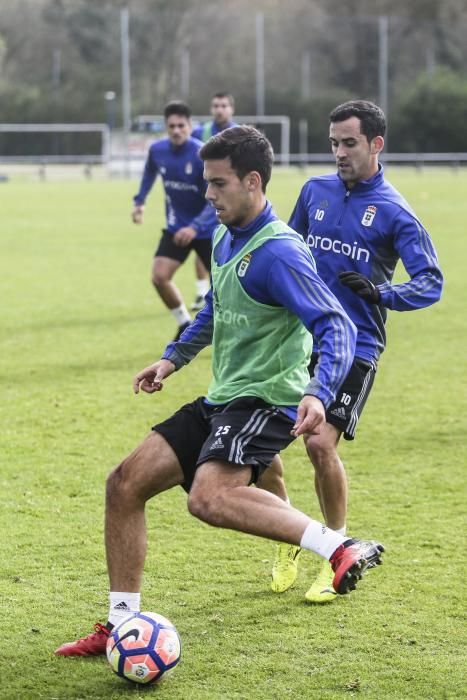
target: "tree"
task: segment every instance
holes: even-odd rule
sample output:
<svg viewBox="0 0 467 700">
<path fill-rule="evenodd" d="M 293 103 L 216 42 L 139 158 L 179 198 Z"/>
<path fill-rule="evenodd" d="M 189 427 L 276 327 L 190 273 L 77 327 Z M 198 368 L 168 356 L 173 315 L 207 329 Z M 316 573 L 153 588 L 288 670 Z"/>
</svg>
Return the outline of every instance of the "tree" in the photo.
<svg viewBox="0 0 467 700">
<path fill-rule="evenodd" d="M 446 68 L 440 68 L 432 76 L 424 75 L 401 97 L 397 112 L 397 117 L 391 122 L 391 142 L 397 143 L 397 150 L 412 152 L 467 152 L 467 132 L 465 128 L 467 121 L 467 79 Z"/>
</svg>

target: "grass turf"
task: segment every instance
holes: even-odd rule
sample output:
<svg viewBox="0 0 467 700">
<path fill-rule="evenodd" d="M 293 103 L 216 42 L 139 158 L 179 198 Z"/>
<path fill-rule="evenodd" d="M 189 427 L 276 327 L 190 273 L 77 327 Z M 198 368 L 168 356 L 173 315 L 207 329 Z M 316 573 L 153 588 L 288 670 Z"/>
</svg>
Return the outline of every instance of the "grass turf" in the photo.
<svg viewBox="0 0 467 700">
<path fill-rule="evenodd" d="M 256 698 L 460 698 L 465 692 L 465 651 L 462 626 L 465 613 L 463 532 L 466 398 L 465 233 L 467 176 L 464 171 L 426 170 L 422 173 L 391 168 L 387 177 L 405 194 L 433 236 L 447 280 L 442 303 L 417 313 L 389 314 L 387 347 L 355 443 L 341 446 L 350 479 L 350 532 L 380 538 L 388 548 L 383 568 L 369 574 L 356 592 L 327 607 L 305 605 L 303 596 L 320 563 L 315 556 L 303 554 L 296 586 L 279 597 L 268 590 L 274 546 L 270 542 L 207 527 L 188 516 L 181 488 L 155 498 L 147 508 L 149 547 L 143 591 L 143 608 L 165 614 L 176 624 L 183 642 L 183 661 L 168 682 L 152 690 L 134 687 L 115 677 L 103 659 L 66 659 L 53 657 L 54 647 L 91 631 L 93 621 L 107 617 L 107 581 L 103 543 L 103 487 L 106 474 L 145 434 L 151 425 L 206 389 L 209 373 L 209 351 L 168 381 L 162 395 L 134 397 L 130 388 L 133 374 L 156 358 L 175 331 L 174 321 L 157 300 L 149 282 L 151 258 L 162 222 L 160 187 L 151 195 L 143 228 L 129 222 L 130 201 L 137 183 L 125 181 L 36 182 L 16 180 L 1 184 L 0 291 L 2 302 L 1 344 L 0 523 L 1 533 L 0 607 L 3 631 L 0 637 L 0 682 L 2 698 L 144 698 L 149 692 L 170 700 Z M 285 452 L 287 482 L 294 505 L 318 517 L 309 464 L 298 441 Z M 286 219 L 308 171 L 276 171 L 269 192 L 279 214 Z M 188 301 L 194 294 L 192 262 L 187 263 L 176 278 Z"/>
</svg>

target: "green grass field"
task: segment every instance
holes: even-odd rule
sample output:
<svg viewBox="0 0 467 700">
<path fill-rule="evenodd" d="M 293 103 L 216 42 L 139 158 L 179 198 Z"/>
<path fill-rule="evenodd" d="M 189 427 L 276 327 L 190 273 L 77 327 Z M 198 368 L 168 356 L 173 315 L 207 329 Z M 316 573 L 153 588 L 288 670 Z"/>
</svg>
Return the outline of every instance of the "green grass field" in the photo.
<svg viewBox="0 0 467 700">
<path fill-rule="evenodd" d="M 176 624 L 183 642 L 183 660 L 171 679 L 156 689 L 135 688 L 114 676 L 104 659 L 57 659 L 52 652 L 60 644 L 89 632 L 96 619 L 107 619 L 107 582 L 103 543 L 103 490 L 106 473 L 140 441 L 151 425 L 206 389 L 209 376 L 209 351 L 167 382 L 163 394 L 133 396 L 131 389 L 132 374 L 156 359 L 174 332 L 174 322 L 157 299 L 149 281 L 150 262 L 162 222 L 160 187 L 151 194 L 144 227 L 134 227 L 129 220 L 131 198 L 138 184 L 131 181 L 38 182 L 16 179 L 0 185 L 1 413 L 0 530 L 0 697 L 4 698 L 103 699 L 156 697 L 173 700 L 372 698 L 466 698 L 465 593 L 465 488 L 467 392 L 466 346 L 467 172 L 389 169 L 388 178 L 407 196 L 433 236 L 447 280 L 442 303 L 417 313 L 389 314 L 389 344 L 355 442 L 342 447 L 350 481 L 350 532 L 381 539 L 387 549 L 384 566 L 367 576 L 357 591 L 327 607 L 306 606 L 303 595 L 320 563 L 317 557 L 304 554 L 295 588 L 278 597 L 268 590 L 274 546 L 269 542 L 206 526 L 187 515 L 184 492 L 179 488 L 154 499 L 147 510 L 150 544 L 143 591 L 143 608 L 163 613 Z M 310 468 L 298 441 L 285 452 L 287 481 L 293 504 L 318 517 Z M 268 192 L 280 216 L 287 217 L 307 172 L 276 172 Z M 189 301 L 194 292 L 192 264 L 187 264 L 176 278 Z"/>
</svg>

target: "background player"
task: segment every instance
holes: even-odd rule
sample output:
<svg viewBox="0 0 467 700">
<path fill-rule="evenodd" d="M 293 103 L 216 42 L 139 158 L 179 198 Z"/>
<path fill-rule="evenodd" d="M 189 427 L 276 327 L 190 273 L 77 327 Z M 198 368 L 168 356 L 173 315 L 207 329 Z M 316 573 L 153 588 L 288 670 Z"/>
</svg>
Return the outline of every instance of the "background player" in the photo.
<svg viewBox="0 0 467 700">
<path fill-rule="evenodd" d="M 339 300 L 358 330 L 355 359 L 335 401 L 327 407 L 325 424 L 319 434 L 306 436 L 306 448 L 315 470 L 315 488 L 326 524 L 343 535 L 346 531 L 347 495 L 347 478 L 337 449 L 342 433 L 347 440 L 354 440 L 358 421 L 373 384 L 378 360 L 386 342 L 385 323 L 388 309 L 407 311 L 424 308 L 440 300 L 443 280 L 435 250 L 429 235 L 401 194 L 385 180 L 382 166 L 378 162 L 384 143 L 386 120 L 383 111 L 372 102 L 358 100 L 344 103 L 330 113 L 330 142 L 337 166 L 337 174 L 311 178 L 304 185 L 289 221 L 290 226 L 302 234 L 315 258 L 318 273 Z M 298 548 L 279 546 L 273 570 L 272 589 L 277 592 L 285 590 L 293 583 L 296 573 Z M 326 561 L 317 579 L 306 594 L 308 600 L 316 603 L 333 601 L 336 595 L 332 587 L 332 572 Z M 282 496 L 280 459 L 275 459 L 274 469 L 266 471 L 262 484 Z M 391 285 L 395 267 L 400 258 L 411 280 L 401 284 Z M 320 355 L 314 352 L 310 366 L 311 374 Z"/>
<path fill-rule="evenodd" d="M 236 125 L 232 118 L 234 114 L 235 107 L 235 103 L 233 95 L 227 92 L 217 92 L 211 97 L 210 112 L 213 119 L 194 128 L 191 135 L 204 143 L 214 135 L 226 129 Z"/>
<path fill-rule="evenodd" d="M 217 223 L 214 210 L 205 198 L 206 185 L 203 176 L 203 164 L 198 154 L 201 142 L 191 137 L 191 112 L 188 106 L 182 102 L 171 102 L 165 107 L 164 115 L 168 138 L 157 141 L 150 146 L 139 191 L 134 198 L 133 221 L 138 224 L 142 224 L 145 200 L 159 173 L 162 179 L 165 195 L 166 225 L 155 254 L 152 270 L 152 281 L 162 301 L 172 313 L 178 324 L 177 338 L 189 323 L 191 318 L 179 290 L 173 281 L 174 274 L 188 256 L 191 250 L 195 250 L 208 270 L 210 266 L 211 243 L 212 233 Z"/>
<path fill-rule="evenodd" d="M 234 113 L 235 103 L 233 95 L 227 92 L 217 92 L 211 97 L 210 111 L 212 116 L 212 120 L 195 127 L 191 136 L 205 142 L 214 135 L 225 129 L 237 125 L 232 119 Z M 195 299 L 191 305 L 189 310 L 196 311 L 202 308 L 204 304 L 204 298 L 210 287 L 209 273 L 200 257 L 197 255 L 195 259 L 196 293 Z"/>
</svg>

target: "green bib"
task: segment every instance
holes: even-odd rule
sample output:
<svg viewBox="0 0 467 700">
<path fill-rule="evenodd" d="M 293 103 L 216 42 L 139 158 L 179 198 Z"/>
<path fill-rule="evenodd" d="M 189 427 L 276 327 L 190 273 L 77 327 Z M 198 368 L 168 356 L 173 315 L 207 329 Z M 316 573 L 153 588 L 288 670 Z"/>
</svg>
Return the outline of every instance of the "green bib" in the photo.
<svg viewBox="0 0 467 700">
<path fill-rule="evenodd" d="M 213 123 L 211 120 L 210 122 L 206 122 L 203 126 L 202 134 L 201 139 L 204 142 L 208 141 L 211 136 L 212 136 L 212 131 Z"/>
<path fill-rule="evenodd" d="M 310 254 L 302 238 L 281 221 L 275 221 L 268 224 L 249 239 L 237 255 L 223 265 L 217 265 L 212 255 L 212 276 L 214 320 L 212 367 L 213 373 L 207 396 L 209 401 L 216 404 L 225 403 L 242 396 L 256 396 L 273 405 L 294 405 L 298 404 L 309 381 L 308 365 L 312 347 L 312 337 L 298 317 L 283 307 L 272 306 L 255 301 L 244 290 L 239 279 L 244 276 L 252 258 L 259 247 L 273 238 L 292 238 Z M 214 235 L 213 250 L 227 232 L 226 226 L 219 226 Z"/>
</svg>

